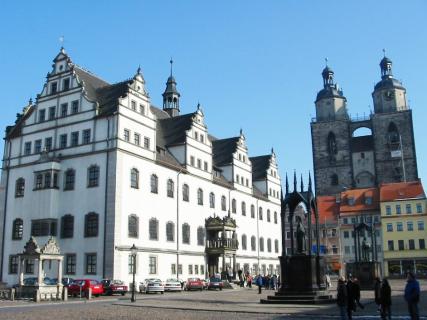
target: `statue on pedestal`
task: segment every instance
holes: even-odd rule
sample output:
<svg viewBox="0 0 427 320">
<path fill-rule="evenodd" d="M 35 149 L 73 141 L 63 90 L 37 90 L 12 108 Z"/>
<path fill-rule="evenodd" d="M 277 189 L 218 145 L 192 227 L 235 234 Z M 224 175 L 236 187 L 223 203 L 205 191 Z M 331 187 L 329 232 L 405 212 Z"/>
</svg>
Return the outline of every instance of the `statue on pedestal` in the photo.
<svg viewBox="0 0 427 320">
<path fill-rule="evenodd" d="M 297 248 L 297 253 L 305 253 L 305 229 L 302 223 L 302 221 L 301 217 L 297 216 L 296 217 L 297 226 L 296 231 Z"/>
<path fill-rule="evenodd" d="M 369 261 L 369 256 L 371 248 L 370 244 L 368 243 L 366 237 L 364 237 L 362 243 L 362 260 L 365 261 Z"/>
</svg>

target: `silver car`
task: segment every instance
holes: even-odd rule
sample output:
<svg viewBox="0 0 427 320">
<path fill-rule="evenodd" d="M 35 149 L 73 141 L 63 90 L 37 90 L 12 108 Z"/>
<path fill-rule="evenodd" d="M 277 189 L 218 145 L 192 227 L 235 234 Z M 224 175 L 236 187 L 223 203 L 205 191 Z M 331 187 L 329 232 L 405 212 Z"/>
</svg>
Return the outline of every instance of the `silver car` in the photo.
<svg viewBox="0 0 427 320">
<path fill-rule="evenodd" d="M 144 293 L 143 292 L 147 294 L 151 292 L 155 292 L 155 293 L 159 292 L 162 294 L 164 294 L 164 286 L 161 280 L 159 279 L 153 278 L 149 278 L 151 279 L 145 279 L 143 283 L 142 281 L 139 286 L 139 292 L 142 293 Z"/>
<path fill-rule="evenodd" d="M 177 291 L 181 292 L 182 290 L 181 282 L 179 280 L 172 278 L 168 279 L 167 279 L 164 286 L 164 291 Z"/>
</svg>

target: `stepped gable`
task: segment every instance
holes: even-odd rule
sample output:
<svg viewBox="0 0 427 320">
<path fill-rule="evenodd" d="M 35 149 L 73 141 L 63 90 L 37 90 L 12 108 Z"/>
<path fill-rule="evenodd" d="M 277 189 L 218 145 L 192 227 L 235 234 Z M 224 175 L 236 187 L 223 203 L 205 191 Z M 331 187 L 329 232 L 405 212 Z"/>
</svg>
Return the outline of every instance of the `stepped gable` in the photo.
<svg viewBox="0 0 427 320">
<path fill-rule="evenodd" d="M 235 153 L 237 149 L 237 145 L 240 138 L 240 137 L 232 137 L 232 138 L 212 140 L 212 145 L 213 161 L 216 166 L 222 166 L 227 165 L 232 163 L 233 159 L 233 153 Z"/>
<path fill-rule="evenodd" d="M 266 178 L 268 169 L 270 166 L 271 154 L 269 155 L 264 155 L 255 157 L 251 157 L 249 158 L 252 164 L 252 177 L 254 181 L 258 180 L 262 180 Z"/>
</svg>

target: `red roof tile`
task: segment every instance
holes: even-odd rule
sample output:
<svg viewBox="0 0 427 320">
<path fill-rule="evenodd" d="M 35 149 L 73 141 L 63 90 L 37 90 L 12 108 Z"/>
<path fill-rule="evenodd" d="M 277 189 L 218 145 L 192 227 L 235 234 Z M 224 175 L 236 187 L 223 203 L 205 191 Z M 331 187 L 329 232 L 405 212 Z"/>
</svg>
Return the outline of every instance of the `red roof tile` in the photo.
<svg viewBox="0 0 427 320">
<path fill-rule="evenodd" d="M 410 199 L 422 199 L 426 197 L 421 181 L 414 181 L 412 182 L 404 182 L 384 184 L 380 186 L 380 202 L 399 200 Z"/>
<path fill-rule="evenodd" d="M 354 212 L 358 212 L 363 213 L 364 211 L 368 211 L 379 210 L 379 190 L 376 188 L 367 188 L 363 189 L 357 189 L 347 190 L 341 193 L 340 212 L 340 216 L 350 214 Z"/>
<path fill-rule="evenodd" d="M 336 202 L 336 197 L 334 196 L 318 196 L 317 199 L 317 206 L 319 217 L 319 223 L 334 222 L 336 222 L 338 218 L 339 212 L 339 203 Z"/>
</svg>

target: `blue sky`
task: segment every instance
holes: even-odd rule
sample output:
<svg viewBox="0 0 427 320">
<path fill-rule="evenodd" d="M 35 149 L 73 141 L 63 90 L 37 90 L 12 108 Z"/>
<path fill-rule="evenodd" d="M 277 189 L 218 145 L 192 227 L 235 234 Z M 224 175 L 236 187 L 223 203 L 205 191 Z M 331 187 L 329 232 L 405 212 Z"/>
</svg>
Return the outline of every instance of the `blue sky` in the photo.
<svg viewBox="0 0 427 320">
<path fill-rule="evenodd" d="M 369 112 L 373 105 L 371 95 L 374 85 L 380 78 L 379 62 L 384 48 L 394 63 L 394 76 L 403 81 L 413 111 L 419 174 L 424 181 L 427 175 L 427 154 L 424 140 L 427 135 L 427 78 L 427 1 L 168 1 L 158 1 L 3 1 L 0 5 L 0 69 L 1 107 L 0 128 L 14 123 L 16 113 L 20 112 L 30 97 L 34 98 L 41 91 L 46 75 L 60 46 L 59 37 L 64 34 L 66 49 L 74 62 L 85 67 L 109 82 L 116 82 L 132 77 L 140 64 L 153 104 L 160 106 L 171 55 L 174 60 L 174 72 L 181 95 L 181 107 L 183 114 L 194 111 L 198 102 L 202 103 L 210 133 L 221 138 L 237 135 L 242 127 L 246 136 L 251 156 L 267 154 L 273 146 L 279 160 L 282 175 L 295 169 L 305 174 L 312 168 L 310 121 L 315 114 L 314 103 L 316 94 L 322 85 L 321 73 L 326 56 L 347 99 L 349 111 L 354 116 Z"/>
</svg>

